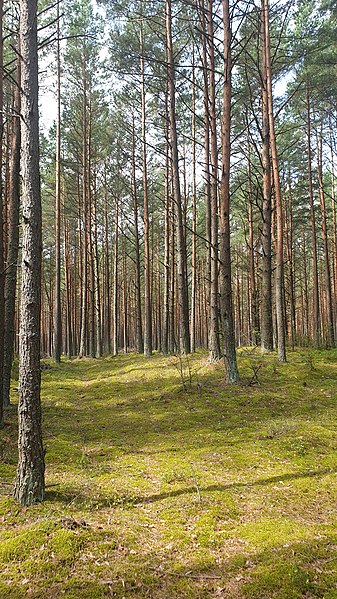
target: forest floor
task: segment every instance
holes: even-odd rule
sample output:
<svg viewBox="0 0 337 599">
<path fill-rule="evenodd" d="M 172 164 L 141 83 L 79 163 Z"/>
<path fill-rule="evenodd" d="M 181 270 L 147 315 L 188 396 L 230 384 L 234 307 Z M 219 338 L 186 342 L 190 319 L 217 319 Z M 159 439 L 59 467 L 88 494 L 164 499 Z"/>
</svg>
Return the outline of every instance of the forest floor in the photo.
<svg viewBox="0 0 337 599">
<path fill-rule="evenodd" d="M 150 360 L 133 354 L 99 360 L 74 360 L 44 368 L 42 388 L 47 494 L 45 503 L 26 509 L 15 504 L 11 497 L 16 460 L 16 384 L 13 380 L 13 405 L 6 412 L 7 425 L 0 435 L 0 598 L 5 599 L 65 597 L 83 599 L 109 597 L 173 599 L 188 598 L 321 598 L 337 599 L 337 351 L 300 350 L 289 353 L 289 364 L 279 365 L 274 356 L 261 357 L 259 353 L 241 350 L 239 361 L 243 381 L 231 387 L 225 385 L 223 365 L 210 366 L 203 352 L 182 360 L 155 355 Z M 258 370 L 258 384 L 252 384 L 253 369 Z"/>
</svg>

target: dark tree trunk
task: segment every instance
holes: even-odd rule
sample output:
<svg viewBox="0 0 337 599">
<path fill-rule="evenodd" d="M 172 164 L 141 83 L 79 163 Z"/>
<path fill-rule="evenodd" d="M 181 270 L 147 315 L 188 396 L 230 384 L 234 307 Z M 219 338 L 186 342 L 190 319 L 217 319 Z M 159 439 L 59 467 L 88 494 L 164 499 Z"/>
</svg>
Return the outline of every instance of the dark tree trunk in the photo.
<svg viewBox="0 0 337 599">
<path fill-rule="evenodd" d="M 262 235 L 262 286 L 261 309 L 261 350 L 264 352 L 272 351 L 273 347 L 272 294 L 272 266 L 271 233 L 272 212 L 271 189 L 270 139 L 270 130 L 268 112 L 267 73 L 266 54 L 263 47 L 262 56 L 262 155 L 263 179 L 263 206 L 262 210 L 263 214 Z M 261 39 L 264 40 L 265 36 L 265 20 L 263 14 L 261 14 Z"/>
<path fill-rule="evenodd" d="M 3 397 L 5 406 L 9 405 L 10 397 L 10 386 L 11 370 L 13 357 L 15 330 L 15 310 L 16 294 L 17 272 L 17 265 L 19 246 L 19 217 L 20 195 L 20 159 L 21 137 L 21 127 L 19 115 L 21 111 L 20 78 L 20 62 L 18 59 L 17 73 L 14 102 L 14 112 L 12 122 L 11 153 L 11 158 L 9 170 L 8 209 L 8 247 L 6 265 L 5 288 L 5 315 L 4 348 L 3 387 Z"/>
<path fill-rule="evenodd" d="M 235 383 L 239 378 L 236 356 L 233 311 L 231 272 L 230 224 L 230 146 L 231 124 L 231 74 L 232 70 L 231 51 L 231 33 L 229 7 L 229 0 L 222 0 L 224 35 L 224 79 L 223 102 L 222 141 L 222 167 L 220 213 L 220 269 L 221 291 L 221 313 L 223 330 L 224 352 L 227 383 Z"/>
<path fill-rule="evenodd" d="M 2 177 L 0 172 L 0 372 L 2 379 L 4 363 L 4 328 L 5 324 L 4 317 L 5 298 L 4 293 L 4 279 L 5 275 L 4 262 L 4 226 L 3 219 L 4 211 L 3 200 Z M 0 0 L 0 114 L 0 171 L 2 170 L 2 158 L 3 126 L 3 0 Z M 3 428 L 3 408 L 4 404 L 3 391 L 3 384 L 1 379 L 0 384 L 0 428 Z"/>
</svg>

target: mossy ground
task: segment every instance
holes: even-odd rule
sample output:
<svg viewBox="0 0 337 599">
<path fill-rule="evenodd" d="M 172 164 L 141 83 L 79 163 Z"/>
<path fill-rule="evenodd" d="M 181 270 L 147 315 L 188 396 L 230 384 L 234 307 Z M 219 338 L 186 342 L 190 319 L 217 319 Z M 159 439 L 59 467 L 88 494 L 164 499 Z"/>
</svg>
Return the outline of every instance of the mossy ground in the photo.
<svg viewBox="0 0 337 599">
<path fill-rule="evenodd" d="M 325 599 L 337 598 L 337 351 L 297 351 L 290 353 L 288 365 L 278 365 L 274 356 L 266 357 L 243 350 L 238 361 L 244 382 L 230 387 L 225 386 L 223 365 L 209 366 L 206 355 L 200 353 L 191 358 L 192 386 L 189 382 L 187 361 L 183 359 L 186 390 L 181 383 L 177 359 L 156 355 L 149 359 L 131 354 L 114 358 L 66 361 L 43 372 L 43 397 L 47 495 L 45 503 L 28 509 L 21 508 L 10 498 L 16 463 L 16 395 L 13 382 L 13 404 L 6 414 L 7 425 L 0 435 L 0 598 L 18 599 L 22 597 L 95 599 L 103 597 L 164 598 L 268 598 L 288 599 L 321 597 Z M 261 363 L 258 385 L 249 386 L 253 363 Z"/>
</svg>

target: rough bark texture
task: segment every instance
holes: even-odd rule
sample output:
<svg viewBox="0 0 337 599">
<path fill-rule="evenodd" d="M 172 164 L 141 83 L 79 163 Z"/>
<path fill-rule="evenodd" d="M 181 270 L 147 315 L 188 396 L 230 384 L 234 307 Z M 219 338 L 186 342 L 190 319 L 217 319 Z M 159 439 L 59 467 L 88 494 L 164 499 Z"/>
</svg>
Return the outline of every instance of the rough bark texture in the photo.
<svg viewBox="0 0 337 599">
<path fill-rule="evenodd" d="M 266 54 L 264 50 L 262 53 L 262 154 L 263 179 L 263 206 L 262 243 L 262 285 L 261 308 L 261 350 L 264 352 L 272 351 L 273 347 L 272 304 L 272 270 L 271 247 L 271 224 L 272 214 L 271 191 L 270 139 L 268 111 L 267 80 Z M 265 27 L 263 15 L 261 17 L 261 38 L 264 39 L 265 35 Z"/>
<path fill-rule="evenodd" d="M 14 347 L 15 325 L 15 307 L 17 275 L 17 265 L 19 245 L 19 216 L 20 194 L 20 159 L 21 137 L 21 125 L 19 116 L 21 109 L 20 84 L 20 64 L 18 60 L 14 105 L 14 114 L 12 120 L 11 157 L 9 170 L 10 174 L 9 178 L 8 201 L 8 248 L 6 260 L 5 293 L 5 314 L 4 347 L 3 386 L 3 399 L 5 407 L 9 405 L 10 397 L 10 385 L 11 371 Z"/>
<path fill-rule="evenodd" d="M 37 0 L 20 0 L 20 28 L 22 88 L 22 170 L 23 188 L 22 205 L 23 219 L 22 242 L 22 275 L 19 376 L 19 438 L 18 443 L 19 457 L 14 496 L 23 505 L 29 505 L 44 500 L 44 472 L 45 468 L 41 426 L 40 380 L 40 328 L 42 240 L 41 235 L 41 208 L 39 162 L 38 82 L 37 33 Z"/>
<path fill-rule="evenodd" d="M 4 356 L 4 285 L 4 278 L 5 274 L 4 269 L 4 257 L 3 220 L 3 201 L 2 178 L 0 172 L 0 373 L 3 374 Z M 2 167 L 2 151 L 3 129 L 3 0 L 0 0 L 0 167 Z M 3 408 L 4 404 L 3 397 L 3 386 L 1 382 L 0 387 L 0 428 L 3 428 Z"/>
<path fill-rule="evenodd" d="M 220 213 L 220 270 L 221 292 L 221 312 L 223 331 L 224 353 L 227 383 L 235 383 L 239 378 L 236 356 L 233 311 L 231 272 L 230 222 L 229 218 L 230 210 L 230 140 L 231 118 L 231 73 L 232 69 L 231 54 L 231 34 L 229 8 L 229 0 L 223 0 L 224 50 L 224 76 L 222 138 L 222 167 Z"/>
</svg>

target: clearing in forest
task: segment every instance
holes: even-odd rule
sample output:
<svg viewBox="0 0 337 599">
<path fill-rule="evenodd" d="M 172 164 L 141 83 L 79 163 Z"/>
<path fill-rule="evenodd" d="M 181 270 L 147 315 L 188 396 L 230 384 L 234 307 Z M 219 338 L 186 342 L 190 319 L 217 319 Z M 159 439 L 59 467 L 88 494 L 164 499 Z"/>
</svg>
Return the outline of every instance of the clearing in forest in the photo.
<svg viewBox="0 0 337 599">
<path fill-rule="evenodd" d="M 244 381 L 231 387 L 224 385 L 224 366 L 208 366 L 205 353 L 188 358 L 154 356 L 148 359 L 132 354 L 101 360 L 73 360 L 44 369 L 42 393 L 47 471 L 47 497 L 44 503 L 28 509 L 19 507 L 10 496 L 16 461 L 16 396 L 15 391 L 0 444 L 0 598 L 5 599 L 65 597 L 83 599 L 107 597 L 154 598 L 295 598 L 337 598 L 336 458 L 337 454 L 337 351 L 298 350 L 289 354 L 289 364 L 279 366 L 273 356 L 261 358 L 260 354 L 243 350 L 238 361 Z"/>
</svg>

